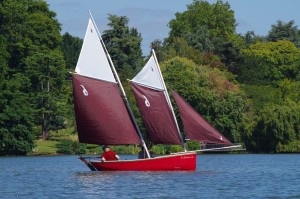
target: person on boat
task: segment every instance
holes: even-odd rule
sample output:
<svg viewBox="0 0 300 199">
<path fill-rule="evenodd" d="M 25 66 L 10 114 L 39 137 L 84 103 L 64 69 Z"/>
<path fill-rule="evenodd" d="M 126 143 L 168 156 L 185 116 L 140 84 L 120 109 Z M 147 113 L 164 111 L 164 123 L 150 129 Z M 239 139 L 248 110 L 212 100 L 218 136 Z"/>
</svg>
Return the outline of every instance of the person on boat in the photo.
<svg viewBox="0 0 300 199">
<path fill-rule="evenodd" d="M 141 147 L 141 151 L 139 152 L 138 157 L 140 159 L 145 159 L 147 156 L 146 152 L 144 148 L 145 147 Z"/>
<path fill-rule="evenodd" d="M 147 154 L 145 148 L 141 146 L 141 150 L 138 155 L 139 160 L 140 159 L 144 159 L 147 158 Z M 149 151 L 150 158 L 153 158 L 154 156 L 152 151 Z"/>
<path fill-rule="evenodd" d="M 110 147 L 106 145 L 105 145 L 102 147 L 103 151 L 102 156 L 101 154 L 102 161 L 106 161 L 119 160 L 120 158 L 114 151 L 110 150 Z"/>
</svg>

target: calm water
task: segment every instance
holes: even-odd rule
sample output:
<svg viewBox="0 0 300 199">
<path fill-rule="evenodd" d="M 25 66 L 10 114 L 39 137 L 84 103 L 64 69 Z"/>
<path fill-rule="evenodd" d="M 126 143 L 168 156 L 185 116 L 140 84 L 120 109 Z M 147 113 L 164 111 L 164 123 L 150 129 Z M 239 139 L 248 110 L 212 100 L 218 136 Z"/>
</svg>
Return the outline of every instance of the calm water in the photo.
<svg viewBox="0 0 300 199">
<path fill-rule="evenodd" d="M 109 198 L 194 198 L 300 198 L 300 154 L 268 155 L 230 155 L 198 155 L 197 166 L 197 171 L 193 172 L 92 172 L 75 156 L 35 157 L 26 157 L 0 158 L 0 198 L 79 198 L 98 198 L 102 197 Z M 133 158 L 133 156 L 127 156 L 123 155 L 122 158 Z"/>
</svg>

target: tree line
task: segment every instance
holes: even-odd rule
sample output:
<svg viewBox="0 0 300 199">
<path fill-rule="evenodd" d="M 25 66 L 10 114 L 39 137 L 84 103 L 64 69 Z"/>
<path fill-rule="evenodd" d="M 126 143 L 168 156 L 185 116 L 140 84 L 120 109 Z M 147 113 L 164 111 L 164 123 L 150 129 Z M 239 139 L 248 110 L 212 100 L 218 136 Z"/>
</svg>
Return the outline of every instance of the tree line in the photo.
<svg viewBox="0 0 300 199">
<path fill-rule="evenodd" d="M 257 36 L 252 30 L 243 35 L 236 33 L 236 21 L 229 3 L 219 0 L 212 4 L 202 0 L 194 0 L 184 12 L 176 13 L 174 18 L 169 23 L 170 31 L 168 37 L 162 40 L 156 39 L 150 44 L 156 51 L 167 86 L 175 90 L 205 118 L 233 142 L 244 143 L 248 151 L 273 153 L 284 152 L 300 152 L 300 51 L 299 46 L 300 32 L 294 21 L 284 22 L 279 20 L 272 26 L 267 36 Z M 83 40 L 68 33 L 60 35 L 61 27 L 56 18 L 56 13 L 50 10 L 46 2 L 42 0 L 0 0 L 0 151 L 0 155 L 24 155 L 31 151 L 34 146 L 34 140 L 40 137 L 47 139 L 52 132 L 72 126 L 76 133 L 76 126 L 73 109 L 72 87 L 69 72 L 74 70 Z M 143 133 L 147 136 L 127 79 L 133 78 L 144 64 L 148 57 L 143 57 L 141 48 L 142 36 L 137 29 L 128 27 L 129 19 L 125 16 L 108 15 L 108 29 L 103 32 L 103 39 L 119 74 Z"/>
</svg>

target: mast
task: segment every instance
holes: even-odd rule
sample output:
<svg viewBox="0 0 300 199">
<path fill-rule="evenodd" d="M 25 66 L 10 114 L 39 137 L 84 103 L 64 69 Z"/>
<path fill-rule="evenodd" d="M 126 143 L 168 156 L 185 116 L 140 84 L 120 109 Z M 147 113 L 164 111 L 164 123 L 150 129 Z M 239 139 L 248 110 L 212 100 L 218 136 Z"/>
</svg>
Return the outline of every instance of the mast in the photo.
<svg viewBox="0 0 300 199">
<path fill-rule="evenodd" d="M 152 53 L 154 57 L 154 59 L 156 63 L 157 68 L 159 72 L 161 82 L 164 88 L 164 93 L 166 97 L 168 103 L 172 113 L 172 115 L 175 121 L 177 130 L 179 135 L 182 146 L 185 152 L 188 150 L 186 150 L 186 146 L 184 142 L 184 141 L 180 132 L 179 126 L 174 112 L 172 104 L 170 100 L 168 92 L 164 81 L 163 82 L 163 77 L 160 69 L 158 61 L 156 57 L 156 55 L 154 49 L 152 49 Z"/>
<path fill-rule="evenodd" d="M 144 140 L 140 130 L 136 121 L 136 119 L 131 108 L 127 97 L 124 89 L 122 85 L 120 80 L 113 63 L 109 54 L 103 41 L 100 33 L 98 29 L 91 13 L 89 9 L 89 12 L 92 22 L 94 25 L 98 35 L 101 43 L 104 49 L 104 51 L 107 57 L 111 68 L 121 92 L 123 99 L 125 102 L 127 109 L 129 112 L 131 118 L 137 131 L 139 136 L 142 143 L 142 145 L 146 152 L 147 156 L 147 158 L 150 158 L 150 154 Z"/>
</svg>

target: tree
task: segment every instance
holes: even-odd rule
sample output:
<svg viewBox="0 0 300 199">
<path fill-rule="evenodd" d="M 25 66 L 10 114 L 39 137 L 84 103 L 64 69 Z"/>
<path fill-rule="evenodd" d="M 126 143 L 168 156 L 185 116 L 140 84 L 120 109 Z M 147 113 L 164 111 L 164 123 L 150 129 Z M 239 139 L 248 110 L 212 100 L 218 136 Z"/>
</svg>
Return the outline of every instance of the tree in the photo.
<svg viewBox="0 0 300 199">
<path fill-rule="evenodd" d="M 256 43 L 257 42 L 262 42 L 266 40 L 264 36 L 258 36 L 253 32 L 255 31 L 247 31 L 245 35 L 243 37 L 246 48 L 247 48 L 251 45 Z"/>
<path fill-rule="evenodd" d="M 243 49 L 242 52 L 244 60 L 244 64 L 240 65 L 239 72 L 238 74 L 241 81 L 246 82 L 254 82 L 253 78 L 257 79 L 261 82 L 269 83 L 273 83 L 282 80 L 286 78 L 291 79 L 296 79 L 299 74 L 300 67 L 299 63 L 300 51 L 292 42 L 288 41 L 281 41 L 274 42 L 259 42 L 250 46 L 248 49 Z"/>
<path fill-rule="evenodd" d="M 181 36 L 186 39 L 189 44 L 201 52 L 213 52 L 215 49 L 212 39 L 211 34 L 207 28 L 203 27 L 198 27 L 200 28 L 193 33 L 185 33 L 185 34 Z"/>
<path fill-rule="evenodd" d="M 6 87 L 8 94 L 10 88 L 18 89 L 12 92 L 12 95 L 16 95 L 21 97 L 23 101 L 31 102 L 30 107 L 38 111 L 24 111 L 24 113 L 31 114 L 27 118 L 33 118 L 31 122 L 35 122 L 35 125 L 41 125 L 45 135 L 50 126 L 56 125 L 56 129 L 60 117 L 50 117 L 50 115 L 57 115 L 57 110 L 60 110 L 57 100 L 61 95 L 62 88 L 64 88 L 65 70 L 65 65 L 60 48 L 62 38 L 60 34 L 60 25 L 55 18 L 56 14 L 48 9 L 48 4 L 40 0 L 24 0 L 20 1 L 15 0 L 1 1 L 0 6 L 0 27 L 0 32 L 7 44 L 6 49 L 9 54 L 7 62 L 7 74 L 5 78 L 11 87 Z"/>
<path fill-rule="evenodd" d="M 9 94 L 11 101 L 3 107 L 1 107 L 0 118 L 0 155 L 25 155 L 33 149 L 34 145 L 33 141 L 35 133 L 34 130 L 34 125 L 32 122 L 32 109 L 27 101 L 23 93 L 18 92 L 14 93 L 10 93 L 6 92 L 7 93 L 1 94 L 1 99 L 2 101 L 4 96 L 7 100 Z"/>
<path fill-rule="evenodd" d="M 80 52 L 83 41 L 79 38 L 78 37 L 74 37 L 67 32 L 67 33 L 64 34 L 62 38 L 63 40 L 61 46 L 62 52 L 63 52 L 66 64 L 66 68 L 72 71 L 74 71 L 74 69 L 76 66 L 77 62 Z"/>
<path fill-rule="evenodd" d="M 47 50 L 34 53 L 25 59 L 25 64 L 27 67 L 27 74 L 31 81 L 32 89 L 32 94 L 31 99 L 35 102 L 37 111 L 36 118 L 36 123 L 42 127 L 43 134 L 43 138 L 46 139 L 48 138 L 50 130 L 56 130 L 60 128 L 64 128 L 63 122 L 61 121 L 62 117 L 58 117 L 63 115 L 62 109 L 58 102 L 66 95 L 62 91 L 66 74 L 65 68 L 65 64 L 62 53 L 57 49 L 55 50 Z"/>
<path fill-rule="evenodd" d="M 168 87 L 173 89 L 176 91 L 193 107 L 214 126 L 232 141 L 236 142 L 240 141 L 239 129 L 242 116 L 246 108 L 246 103 L 244 95 L 237 85 L 233 83 L 234 77 L 229 73 L 227 73 L 216 68 L 213 69 L 205 66 L 198 66 L 189 60 L 182 58 L 176 57 L 161 64 L 163 76 Z"/>
<path fill-rule="evenodd" d="M 131 28 L 127 27 L 128 21 L 127 17 L 123 16 L 119 17 L 115 15 L 109 15 L 109 21 L 108 25 L 112 29 L 105 30 L 102 37 L 111 56 L 113 62 L 120 76 L 121 80 L 125 80 L 134 76 L 134 74 L 140 70 L 144 63 L 142 55 L 141 44 L 141 39 L 142 41 L 141 35 L 135 28 Z"/>
<path fill-rule="evenodd" d="M 271 29 L 268 34 L 267 39 L 269 41 L 273 42 L 281 40 L 285 40 L 293 42 L 297 47 L 300 47 L 300 33 L 297 27 L 297 26 L 293 25 L 296 23 L 292 20 L 287 23 L 284 22 L 278 19 L 277 24 L 273 24 Z"/>
<path fill-rule="evenodd" d="M 1 23 L 0 34 L 3 35 L 8 45 L 7 50 L 10 55 L 8 62 L 8 65 L 11 70 L 10 73 L 20 72 L 24 72 L 26 69 L 24 65 L 24 59 L 32 50 L 36 51 L 36 48 L 31 49 L 32 45 L 53 49 L 60 45 L 61 39 L 60 32 L 60 25 L 55 18 L 56 14 L 48 9 L 48 6 L 46 2 L 38 0 L 24 0 L 20 1 L 14 0 L 0 2 L 0 13 L 1 11 L 0 19 Z"/>
<path fill-rule="evenodd" d="M 1 89 L 0 96 L 0 155 L 24 155 L 30 152 L 34 145 L 33 141 L 34 133 L 34 125 L 32 121 L 33 108 L 28 99 L 28 78 L 25 77 L 19 74 L 11 74 L 10 69 L 8 65 L 10 55 L 6 47 L 10 45 L 6 42 L 6 38 L 2 35 L 0 35 L 0 91 Z"/>
<path fill-rule="evenodd" d="M 219 37 L 230 38 L 235 32 L 236 22 L 234 16 L 234 12 L 230 8 L 229 2 L 223 3 L 222 0 L 217 0 L 216 4 L 210 4 L 206 1 L 198 0 L 194 0 L 193 3 L 187 6 L 187 11 L 180 13 L 176 13 L 176 19 L 171 20 L 169 23 L 170 30 L 169 37 L 171 39 L 174 37 L 181 37 L 185 34 L 189 33 L 194 35 L 200 30 L 206 30 L 206 34 L 208 34 L 210 38 Z"/>
<path fill-rule="evenodd" d="M 186 40 L 182 38 L 174 38 L 172 41 L 165 46 L 164 46 L 160 52 L 158 49 L 158 57 L 159 61 L 162 61 L 170 59 L 177 56 L 187 58 L 193 61 L 198 64 L 203 64 L 204 62 L 204 57 L 202 53 L 191 46 L 189 45 L 188 44 Z M 157 46 L 156 44 L 154 49 L 156 50 L 158 45 Z"/>
<path fill-rule="evenodd" d="M 288 100 L 282 105 L 276 104 L 269 104 L 259 111 L 256 117 L 251 117 L 251 121 L 249 121 L 249 118 L 244 120 L 246 128 L 244 127 L 243 131 L 243 135 L 247 149 L 251 151 L 258 152 L 267 152 L 271 153 L 280 152 L 279 149 L 282 148 L 282 145 L 288 145 L 295 141 L 300 140 L 300 125 L 300 107 L 298 103 Z"/>
<path fill-rule="evenodd" d="M 217 55 L 223 64 L 216 62 L 211 65 L 216 65 L 220 68 L 224 68 L 225 65 L 231 72 L 234 69 L 233 64 L 240 61 L 240 46 L 242 46 L 242 37 L 235 34 L 236 22 L 234 16 L 234 11 L 231 10 L 228 2 L 224 3 L 220 0 L 213 4 L 208 3 L 207 1 L 199 0 L 194 0 L 193 3 L 187 6 L 187 11 L 180 13 L 176 13 L 176 19 L 172 19 L 169 23 L 170 30 L 168 39 L 166 39 L 168 43 L 172 43 L 175 38 L 183 38 L 189 43 L 187 44 L 207 55 L 213 56 Z"/>
</svg>

